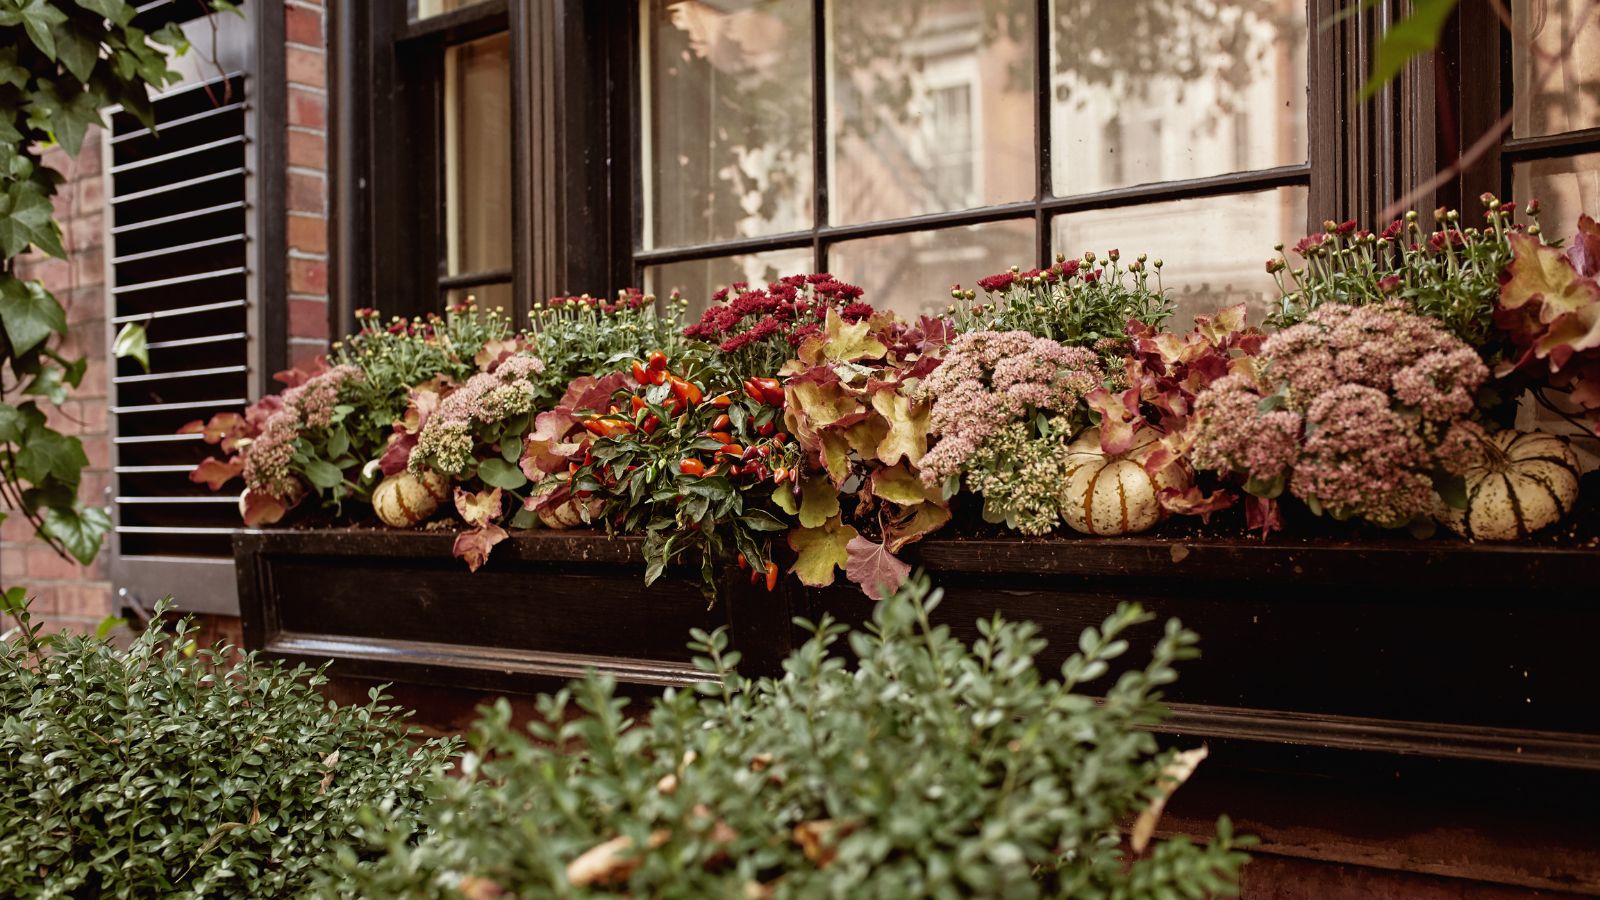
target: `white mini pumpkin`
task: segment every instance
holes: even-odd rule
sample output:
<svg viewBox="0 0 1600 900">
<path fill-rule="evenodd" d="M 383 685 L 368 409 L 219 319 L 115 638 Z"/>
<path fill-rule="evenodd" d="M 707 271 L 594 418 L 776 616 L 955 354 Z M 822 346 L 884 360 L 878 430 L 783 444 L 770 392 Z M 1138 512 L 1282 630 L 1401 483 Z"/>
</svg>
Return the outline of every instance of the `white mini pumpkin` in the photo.
<svg viewBox="0 0 1600 900">
<path fill-rule="evenodd" d="M 1441 504 L 1439 518 L 1454 532 L 1469 539 L 1498 541 L 1522 539 L 1559 521 L 1573 509 L 1578 495 L 1580 466 L 1567 438 L 1547 433 L 1504 430 L 1489 436 L 1483 443 L 1484 461 L 1464 473 L 1467 503 L 1463 510 Z"/>
<path fill-rule="evenodd" d="M 431 470 L 418 474 L 406 471 L 386 477 L 373 491 L 372 502 L 375 513 L 384 524 L 396 528 L 410 528 L 433 515 L 448 496 L 448 481 L 444 476 Z"/>
<path fill-rule="evenodd" d="M 591 523 L 584 519 L 585 511 L 577 500 L 570 498 L 564 502 L 552 507 L 547 506 L 538 510 L 538 518 L 548 528 L 559 530 L 586 526 Z M 546 478 L 534 487 L 531 498 L 539 498 L 557 489 L 565 479 L 561 475 Z M 582 503 L 590 517 L 598 515 L 603 505 L 602 501 L 591 498 Z"/>
<path fill-rule="evenodd" d="M 1145 460 L 1161 446 L 1160 435 L 1147 429 L 1137 435 L 1133 446 L 1123 453 L 1108 456 L 1101 448 L 1099 428 L 1089 428 L 1069 444 L 1066 483 L 1060 495 L 1060 511 L 1068 525 L 1081 533 L 1100 535 L 1132 534 L 1150 529 L 1163 518 L 1164 512 L 1158 500 L 1158 493 L 1165 488 L 1184 489 L 1188 481 L 1175 466 L 1168 466 L 1159 477 L 1152 477 L 1144 467 Z"/>
</svg>

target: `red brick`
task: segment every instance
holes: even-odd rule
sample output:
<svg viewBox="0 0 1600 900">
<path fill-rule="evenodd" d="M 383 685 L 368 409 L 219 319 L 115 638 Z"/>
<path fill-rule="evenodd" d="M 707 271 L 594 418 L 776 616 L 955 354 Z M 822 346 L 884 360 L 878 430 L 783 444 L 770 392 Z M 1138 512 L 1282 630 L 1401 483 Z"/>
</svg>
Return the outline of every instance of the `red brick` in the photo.
<svg viewBox="0 0 1600 900">
<path fill-rule="evenodd" d="M 81 356 L 97 356 L 105 351 L 105 320 L 99 316 L 73 321 L 73 315 L 87 313 L 82 303 L 75 303 L 69 309 L 69 334 L 59 343 L 59 353 L 70 358 Z"/>
<path fill-rule="evenodd" d="M 77 215 L 81 216 L 99 212 L 104 208 L 104 179 L 97 177 L 88 177 L 76 182 L 76 202 L 73 212 Z"/>
<path fill-rule="evenodd" d="M 326 144 L 325 140 L 321 135 L 291 130 L 288 134 L 288 161 L 290 165 L 323 170 L 327 169 Z"/>
<path fill-rule="evenodd" d="M 324 212 L 326 207 L 326 186 L 324 180 L 311 174 L 299 172 L 288 172 L 287 180 L 288 207 L 290 211 L 320 213 Z"/>
<path fill-rule="evenodd" d="M 81 577 L 81 570 L 76 561 L 64 559 L 41 541 L 29 545 L 26 554 L 26 572 L 31 579 L 42 580 L 67 580 Z"/>
<path fill-rule="evenodd" d="M 85 249 L 102 247 L 105 242 L 105 228 L 103 215 L 99 212 L 90 215 L 82 216 L 71 221 L 67 229 L 68 246 L 69 252 L 77 252 Z"/>
<path fill-rule="evenodd" d="M 328 350 L 327 343 L 319 341 L 300 341 L 291 338 L 289 350 L 291 367 L 309 371 L 315 367 L 318 359 L 326 354 Z"/>
<path fill-rule="evenodd" d="M 65 260 L 49 257 L 30 255 L 19 262 L 16 274 L 24 280 L 36 279 L 42 282 L 46 288 L 54 293 L 62 292 L 70 286 L 71 265 Z"/>
<path fill-rule="evenodd" d="M 285 36 L 288 42 L 320 47 L 324 45 L 322 32 L 323 16 L 319 11 L 298 7 L 289 6 L 285 8 Z"/>
<path fill-rule="evenodd" d="M 85 452 L 90 462 L 90 468 L 99 469 L 108 469 L 110 465 L 110 439 L 103 435 L 91 435 L 80 438 Z"/>
<path fill-rule="evenodd" d="M 103 358 L 98 354 L 87 354 L 87 368 L 84 376 L 74 394 L 78 400 L 106 397 L 107 389 L 106 366 Z"/>
<path fill-rule="evenodd" d="M 105 280 L 105 260 L 102 248 L 98 247 L 76 249 L 70 257 L 74 274 L 74 286 L 101 285 Z"/>
<path fill-rule="evenodd" d="M 112 595 L 110 585 L 102 583 L 63 585 L 57 588 L 57 613 L 64 615 L 73 616 L 98 617 L 102 618 L 112 613 Z"/>
<path fill-rule="evenodd" d="M 74 178 L 83 178 L 98 176 L 101 172 L 101 153 L 102 131 L 98 128 L 90 128 L 86 133 L 78 155 L 75 159 L 74 168 Z"/>
<path fill-rule="evenodd" d="M 327 253 L 327 221 L 320 216 L 288 215 L 287 235 L 289 249 L 309 253 Z"/>
<path fill-rule="evenodd" d="M 289 299 L 289 334 L 294 337 L 327 339 L 328 335 L 328 305 L 324 300 Z"/>
<path fill-rule="evenodd" d="M 8 585 L 26 574 L 26 552 L 22 544 L 21 545 L 0 546 L 0 586 Z M 25 534 L 30 534 L 31 530 L 24 519 L 17 515 L 16 520 L 21 526 Z"/>
<path fill-rule="evenodd" d="M 21 514 L 6 508 L 7 517 L 4 521 L 0 521 L 0 541 L 11 542 L 20 542 L 32 539 L 33 535 L 33 527 Z"/>
<path fill-rule="evenodd" d="M 297 47 L 288 47 L 286 53 L 286 67 L 287 81 L 292 84 L 297 84 L 320 88 L 326 87 L 326 56 L 320 52 Z"/>
<path fill-rule="evenodd" d="M 289 290 L 294 293 L 326 295 L 328 283 L 327 265 L 324 261 L 294 258 L 289 260 Z"/>
<path fill-rule="evenodd" d="M 289 124 L 316 129 L 326 128 L 326 114 L 327 100 L 325 95 L 291 86 L 288 93 L 289 117 Z"/>
</svg>

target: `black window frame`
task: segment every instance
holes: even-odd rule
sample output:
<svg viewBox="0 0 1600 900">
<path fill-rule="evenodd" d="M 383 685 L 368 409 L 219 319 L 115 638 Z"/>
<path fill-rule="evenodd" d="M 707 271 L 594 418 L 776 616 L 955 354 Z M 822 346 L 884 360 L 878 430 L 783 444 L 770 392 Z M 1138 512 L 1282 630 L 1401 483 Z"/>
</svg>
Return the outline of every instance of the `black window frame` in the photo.
<svg viewBox="0 0 1600 900">
<path fill-rule="evenodd" d="M 638 248 L 643 216 L 639 12 L 637 0 L 487 0 L 416 22 L 404 14 L 375 15 L 363 0 L 335 0 L 331 5 L 334 76 L 332 142 L 335 176 L 332 216 L 335 299 L 343 325 L 353 325 L 352 309 L 366 305 L 405 315 L 435 310 L 433 254 L 419 259 L 422 235 L 438 240 L 442 207 L 437 165 L 437 66 L 421 66 L 422 47 L 508 29 L 512 46 L 514 220 L 512 281 L 517 313 L 553 294 L 609 291 L 642 283 L 647 266 L 773 250 L 810 248 L 814 267 L 825 270 L 827 247 L 846 240 L 1027 218 L 1034 220 L 1036 263 L 1052 260 L 1050 219 L 1058 214 L 1300 186 L 1309 189 L 1307 230 L 1328 219 L 1354 218 L 1368 224 L 1408 188 L 1436 172 L 1440 134 L 1435 122 L 1436 92 L 1450 88 L 1431 58 L 1419 59 L 1369 101 L 1358 98 L 1383 29 L 1402 14 L 1395 3 L 1347 11 L 1339 0 L 1307 0 L 1307 159 L 1305 163 L 1059 197 L 1049 194 L 1049 91 L 1038 88 L 1034 112 L 1038 172 L 1032 200 L 841 226 L 827 223 L 826 151 L 820 139 L 814 154 L 814 188 L 820 201 L 809 230 L 649 250 Z M 823 47 L 813 34 L 814 130 L 826 138 Z M 1038 3 L 1037 86 L 1049 85 L 1049 0 Z M 813 0 L 815 34 L 825 33 L 825 0 Z M 1435 194 L 1441 200 L 1459 192 L 1452 186 Z"/>
</svg>

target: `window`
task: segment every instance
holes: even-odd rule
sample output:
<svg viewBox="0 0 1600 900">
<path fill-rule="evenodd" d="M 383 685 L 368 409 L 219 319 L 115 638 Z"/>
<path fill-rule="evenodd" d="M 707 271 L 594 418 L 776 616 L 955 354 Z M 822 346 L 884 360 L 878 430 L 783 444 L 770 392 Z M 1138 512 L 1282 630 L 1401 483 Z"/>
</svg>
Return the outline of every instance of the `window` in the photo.
<svg viewBox="0 0 1600 900">
<path fill-rule="evenodd" d="M 1046 264 L 1052 255 L 1114 248 L 1159 256 L 1183 317 L 1241 300 L 1258 306 L 1274 287 L 1259 262 L 1273 244 L 1305 232 L 1312 174 L 1308 148 L 1308 20 L 1305 0 L 1233 0 L 1129 5 L 1114 11 L 1084 0 L 889 0 L 869 4 L 834 0 L 642 0 L 639 4 L 639 208 L 633 254 L 640 276 L 658 293 L 677 287 L 695 302 L 732 280 L 761 281 L 783 271 L 827 270 L 866 288 L 873 300 L 909 314 L 947 306 L 951 287 L 1009 267 Z"/>
</svg>

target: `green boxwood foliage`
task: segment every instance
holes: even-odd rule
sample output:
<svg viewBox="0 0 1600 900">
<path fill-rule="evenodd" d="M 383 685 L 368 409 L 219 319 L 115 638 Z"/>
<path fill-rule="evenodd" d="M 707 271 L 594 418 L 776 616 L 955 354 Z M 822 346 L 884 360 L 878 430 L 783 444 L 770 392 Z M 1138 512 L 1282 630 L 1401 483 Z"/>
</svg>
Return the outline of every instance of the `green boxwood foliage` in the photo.
<svg viewBox="0 0 1600 900">
<path fill-rule="evenodd" d="M 196 652 L 187 619 L 170 632 L 148 629 L 125 652 L 98 638 L 42 635 L 23 611 L 18 628 L 0 644 L 0 895 L 11 897 L 299 897 L 333 843 L 346 838 L 362 806 L 380 806 L 400 822 L 415 816 L 424 797 L 421 774 L 443 763 L 454 748 L 451 742 L 413 743 L 412 730 L 375 690 L 364 706 L 337 707 L 316 694 L 322 673 L 263 663 L 226 645 Z"/>
<path fill-rule="evenodd" d="M 970 648 L 928 619 L 939 598 L 915 578 L 900 594 L 876 605 L 871 624 L 852 632 L 827 618 L 812 628 L 814 636 L 786 661 L 782 679 L 747 680 L 732 670 L 738 659 L 722 632 L 695 635 L 701 667 L 717 680 L 657 699 L 647 719 L 631 721 L 610 680 L 592 676 L 539 701 L 542 721 L 517 730 L 503 701 L 478 724 L 459 775 L 435 778 L 436 799 L 420 835 L 395 818 L 373 817 L 369 839 L 387 851 L 374 865 L 343 849 L 338 874 L 320 887 L 327 896 L 536 897 L 622 893 L 639 897 L 1197 897 L 1234 893 L 1244 858 L 1225 818 L 1205 845 L 1174 838 L 1135 854 L 1125 829 L 1173 784 L 1161 774 L 1174 759 L 1144 727 L 1163 718 L 1157 692 L 1176 677 L 1174 662 L 1195 656 L 1196 636 L 1170 621 L 1146 665 L 1110 678 L 1110 664 L 1129 648 L 1123 633 L 1152 617 L 1126 605 L 1097 629 L 1089 628 L 1057 679 L 1045 680 L 1034 665 L 1043 643 L 1035 625 L 984 620 Z"/>
</svg>

